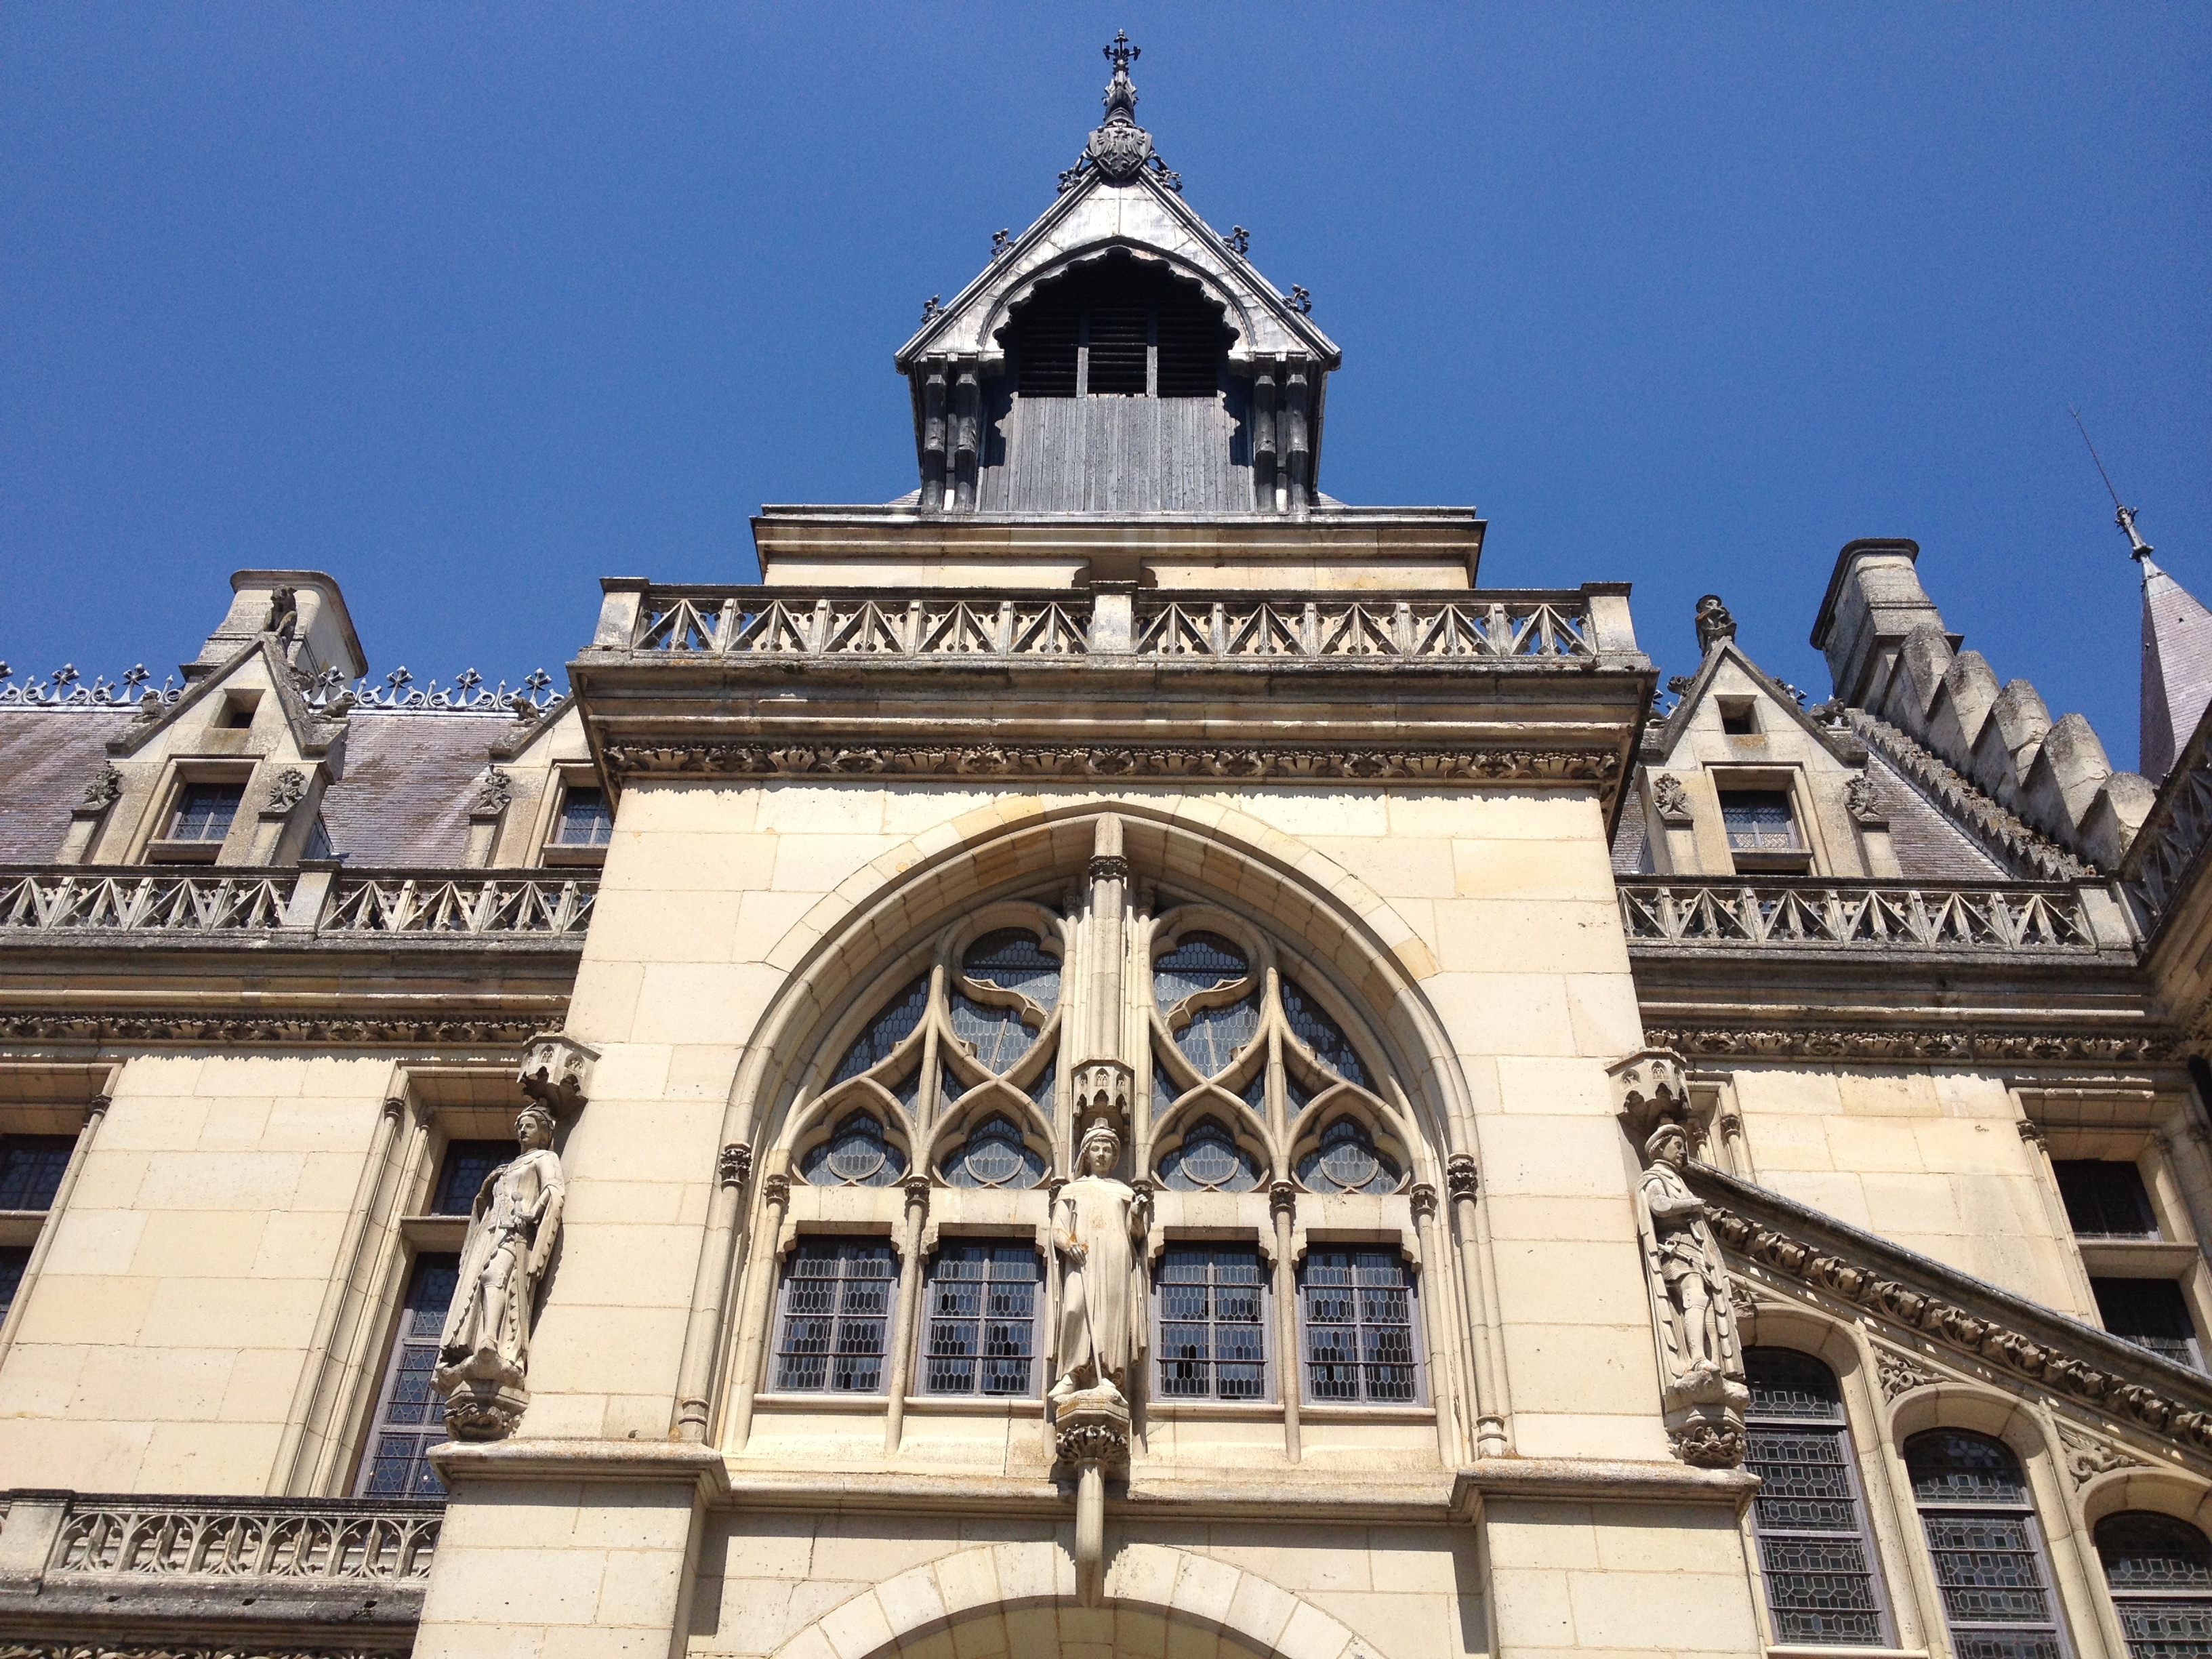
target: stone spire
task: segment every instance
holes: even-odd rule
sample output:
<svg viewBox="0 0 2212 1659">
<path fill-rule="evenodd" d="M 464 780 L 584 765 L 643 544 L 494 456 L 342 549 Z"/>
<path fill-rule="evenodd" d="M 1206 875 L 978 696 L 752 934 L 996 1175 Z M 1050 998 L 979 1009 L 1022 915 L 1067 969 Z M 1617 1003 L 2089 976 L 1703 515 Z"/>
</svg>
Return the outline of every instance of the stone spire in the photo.
<svg viewBox="0 0 2212 1659">
<path fill-rule="evenodd" d="M 2139 544 L 2135 556 L 2142 570 L 2140 772 L 2155 785 L 2164 780 L 2212 699 L 2212 612 L 2150 559 L 2148 547 Z"/>
</svg>

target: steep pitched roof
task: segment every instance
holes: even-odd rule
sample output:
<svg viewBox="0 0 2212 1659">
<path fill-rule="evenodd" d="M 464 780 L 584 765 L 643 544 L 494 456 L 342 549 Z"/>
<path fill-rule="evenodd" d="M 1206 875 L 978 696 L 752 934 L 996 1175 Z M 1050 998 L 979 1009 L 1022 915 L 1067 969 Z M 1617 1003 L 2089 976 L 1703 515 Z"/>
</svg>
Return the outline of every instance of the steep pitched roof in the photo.
<svg viewBox="0 0 2212 1659">
<path fill-rule="evenodd" d="M 2212 612 L 2147 556 L 2138 556 L 2142 571 L 2141 714 L 2139 771 L 2154 784 L 2163 781 L 2212 698 Z"/>
</svg>

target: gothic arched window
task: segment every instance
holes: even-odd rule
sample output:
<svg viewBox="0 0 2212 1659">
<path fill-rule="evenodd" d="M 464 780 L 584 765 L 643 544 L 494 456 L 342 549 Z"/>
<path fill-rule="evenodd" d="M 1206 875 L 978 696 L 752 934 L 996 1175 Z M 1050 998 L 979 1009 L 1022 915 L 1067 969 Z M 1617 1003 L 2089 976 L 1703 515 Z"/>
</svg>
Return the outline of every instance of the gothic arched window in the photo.
<svg viewBox="0 0 2212 1659">
<path fill-rule="evenodd" d="M 1019 1128 L 1006 1116 L 994 1114 L 975 1127 L 953 1157 L 946 1160 L 944 1171 L 947 1185 L 966 1188 L 1032 1188 L 1043 1178 L 1047 1160 L 1026 1144 Z"/>
<path fill-rule="evenodd" d="M 2212 1547 L 2201 1530 L 2179 1518 L 2154 1511 L 2129 1510 L 2106 1516 L 2094 1528 L 2094 1540 L 2133 1659 L 2172 1659 L 2212 1651 Z"/>
<path fill-rule="evenodd" d="M 1747 1467 L 1763 1480 L 1753 1506 L 1753 1525 L 1775 1638 L 1782 1643 L 1883 1646 L 1888 1640 L 1874 1550 L 1839 1385 L 1831 1368 L 1812 1355 L 1779 1347 L 1753 1347 L 1743 1352 L 1750 1393 Z"/>
<path fill-rule="evenodd" d="M 2016 1456 L 2001 1441 L 1959 1430 L 1938 1429 L 1915 1435 L 1905 1443 L 1904 1452 L 1954 1647 L 1959 1652 L 2002 1654 L 2022 1659 L 2066 1659 L 2058 1608 L 2027 1484 Z"/>
<path fill-rule="evenodd" d="M 1334 1120 L 1321 1134 L 1318 1145 L 1297 1162 L 1298 1182 L 1310 1191 L 1376 1194 L 1397 1190 L 1403 1173 L 1390 1158 L 1377 1151 L 1371 1133 L 1356 1119 L 1347 1116 Z"/>
<path fill-rule="evenodd" d="M 1177 1146 L 1159 1158 L 1160 1180 L 1170 1190 L 1243 1192 L 1255 1189 L 1262 1178 L 1259 1160 L 1238 1144 L 1227 1128 L 1216 1120 L 1210 1118 L 1197 1121 Z"/>
</svg>

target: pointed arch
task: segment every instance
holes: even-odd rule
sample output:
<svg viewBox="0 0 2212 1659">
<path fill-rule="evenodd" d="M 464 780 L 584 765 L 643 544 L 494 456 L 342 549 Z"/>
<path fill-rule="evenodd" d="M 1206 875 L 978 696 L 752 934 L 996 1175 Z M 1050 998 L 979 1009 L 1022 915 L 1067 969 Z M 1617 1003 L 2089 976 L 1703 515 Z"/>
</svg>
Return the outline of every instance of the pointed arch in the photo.
<svg viewBox="0 0 2212 1659">
<path fill-rule="evenodd" d="M 1076 1606 L 1073 1559 L 1057 1542 L 1037 1540 L 973 1547 L 911 1569 L 844 1601 L 793 1634 L 775 1650 L 775 1659 L 811 1659 L 825 1653 L 890 1659 L 945 1632 L 997 1620 L 1005 1631 L 998 1644 L 975 1643 L 980 1650 L 1049 1654 L 1042 1643 L 1113 1644 L 1117 1620 L 1124 1615 L 1212 1632 L 1223 1639 L 1216 1653 L 1264 1659 L 1296 1653 L 1302 1659 L 1391 1659 L 1380 1645 L 1306 1600 L 1250 1571 L 1190 1551 L 1160 1545 L 1127 1544 L 1117 1550 L 1108 1567 L 1103 1606 L 1089 1609 Z"/>
</svg>

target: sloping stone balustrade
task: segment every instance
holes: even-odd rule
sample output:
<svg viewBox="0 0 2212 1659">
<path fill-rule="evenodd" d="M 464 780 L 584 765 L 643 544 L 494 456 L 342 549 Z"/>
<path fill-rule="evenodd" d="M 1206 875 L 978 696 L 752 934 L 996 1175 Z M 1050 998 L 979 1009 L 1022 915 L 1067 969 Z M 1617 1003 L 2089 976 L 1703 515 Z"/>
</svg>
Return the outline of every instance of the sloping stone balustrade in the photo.
<svg viewBox="0 0 2212 1659">
<path fill-rule="evenodd" d="M 143 868 L 0 866 L 0 936 L 179 935 L 301 932 L 325 938 L 370 934 L 580 937 L 587 927 L 599 885 L 596 875 L 389 871 L 150 872 Z"/>
<path fill-rule="evenodd" d="M 2067 887 L 1964 888 L 1808 878 L 1747 881 L 1740 877 L 1623 880 L 1618 886 L 1624 925 L 1631 945 L 1694 945 L 1761 951 L 1806 947 L 1893 950 L 1899 947 L 2014 952 L 2091 952 L 2096 949 L 2095 935 L 2079 895 Z"/>
<path fill-rule="evenodd" d="M 1133 606 L 1133 637 L 1113 637 L 1133 619 L 1127 599 L 1117 608 L 1085 593 L 928 595 L 902 602 L 869 595 L 808 595 L 784 588 L 648 587 L 639 599 L 627 648 L 641 652 L 726 657 L 1073 659 L 1109 654 L 1143 659 L 1488 660 L 1584 662 L 1600 654 L 1586 597 L 1574 592 L 1498 592 L 1444 599 L 1435 593 L 1376 594 L 1287 603 L 1245 594 L 1144 597 Z"/>
</svg>

